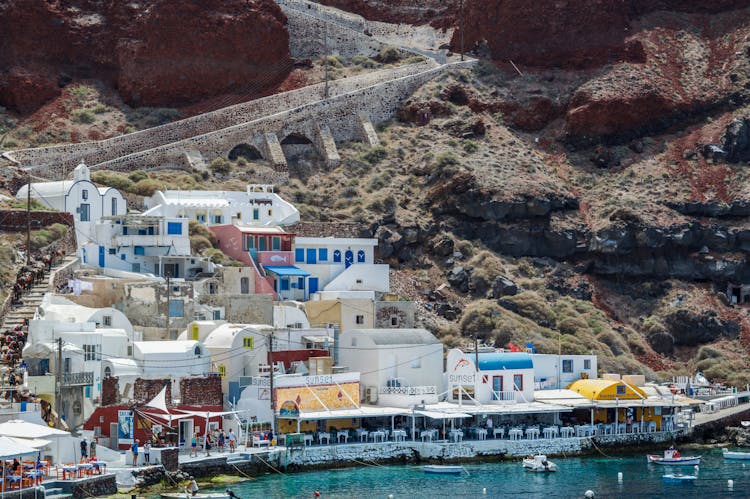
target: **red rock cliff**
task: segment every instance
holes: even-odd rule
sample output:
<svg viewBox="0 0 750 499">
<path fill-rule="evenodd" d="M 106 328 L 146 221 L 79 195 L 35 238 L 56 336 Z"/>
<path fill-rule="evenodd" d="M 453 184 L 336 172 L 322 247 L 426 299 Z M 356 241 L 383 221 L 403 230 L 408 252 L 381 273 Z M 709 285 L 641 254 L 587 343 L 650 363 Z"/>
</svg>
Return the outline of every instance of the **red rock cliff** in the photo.
<svg viewBox="0 0 750 499">
<path fill-rule="evenodd" d="M 144 0 L 133 2 L 82 0 L 66 1 L 0 0 L 0 19 L 4 20 L 0 34 L 0 75 L 0 104 L 21 112 L 30 112 L 59 93 L 61 87 L 74 78 L 100 78 L 116 86 L 126 101 L 133 105 L 172 106 L 193 102 L 229 91 L 258 94 L 284 79 L 291 69 L 285 16 L 272 0 Z"/>
</svg>

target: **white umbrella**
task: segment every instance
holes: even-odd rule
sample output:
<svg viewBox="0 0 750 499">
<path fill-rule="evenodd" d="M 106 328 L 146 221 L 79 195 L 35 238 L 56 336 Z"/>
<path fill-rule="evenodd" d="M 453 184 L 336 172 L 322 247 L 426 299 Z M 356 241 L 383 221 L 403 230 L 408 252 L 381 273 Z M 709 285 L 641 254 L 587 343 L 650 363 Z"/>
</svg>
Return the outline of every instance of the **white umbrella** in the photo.
<svg viewBox="0 0 750 499">
<path fill-rule="evenodd" d="M 36 449 L 28 445 L 21 444 L 16 441 L 4 436 L 0 436 L 0 460 L 18 457 L 22 455 L 35 454 L 39 451 Z"/>
<path fill-rule="evenodd" d="M 71 435 L 68 432 L 43 425 L 37 424 L 22 420 L 11 420 L 0 424 L 0 435 L 5 436 L 23 438 L 43 438 L 53 436 Z"/>
<path fill-rule="evenodd" d="M 21 445 L 28 446 L 32 447 L 36 449 L 40 449 L 45 447 L 51 444 L 50 440 L 36 438 L 32 438 L 8 437 L 3 437 L 15 442 Z"/>
</svg>

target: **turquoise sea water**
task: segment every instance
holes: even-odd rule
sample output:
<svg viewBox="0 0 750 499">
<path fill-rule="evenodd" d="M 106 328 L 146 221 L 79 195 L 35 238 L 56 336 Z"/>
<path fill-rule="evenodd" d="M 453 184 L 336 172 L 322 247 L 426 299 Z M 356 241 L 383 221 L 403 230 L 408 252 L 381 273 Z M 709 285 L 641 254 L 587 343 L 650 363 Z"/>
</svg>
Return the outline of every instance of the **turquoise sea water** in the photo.
<svg viewBox="0 0 750 499">
<path fill-rule="evenodd" d="M 698 479 L 693 483 L 665 483 L 661 475 L 674 472 L 694 474 L 693 467 L 668 467 L 646 464 L 645 453 L 596 457 L 554 458 L 560 471 L 548 474 L 524 472 L 519 460 L 495 463 L 475 463 L 464 465 L 469 475 L 453 476 L 425 475 L 420 467 L 408 466 L 367 467 L 297 473 L 284 475 L 270 474 L 252 481 L 230 486 L 237 496 L 243 498 L 314 498 L 314 491 L 319 491 L 322 498 L 386 498 L 391 494 L 395 498 L 431 498 L 533 497 L 566 498 L 583 497 L 586 490 L 593 490 L 598 498 L 699 497 L 710 499 L 728 497 L 750 497 L 750 463 L 727 461 L 715 450 L 704 449 L 700 452 L 683 450 L 683 455 L 703 454 L 704 459 L 698 471 Z M 727 482 L 731 478 L 734 482 L 733 488 L 729 490 Z M 618 471 L 623 473 L 622 483 L 618 483 Z M 486 488 L 486 497 L 481 493 Z"/>
</svg>

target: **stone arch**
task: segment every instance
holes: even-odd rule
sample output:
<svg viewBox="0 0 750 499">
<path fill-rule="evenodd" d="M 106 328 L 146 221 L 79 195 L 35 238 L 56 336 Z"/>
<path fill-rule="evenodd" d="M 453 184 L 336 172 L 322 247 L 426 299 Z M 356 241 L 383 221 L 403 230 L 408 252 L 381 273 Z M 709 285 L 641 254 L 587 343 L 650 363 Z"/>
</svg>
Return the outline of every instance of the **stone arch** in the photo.
<svg viewBox="0 0 750 499">
<path fill-rule="evenodd" d="M 295 171 L 296 175 L 303 178 L 312 173 L 314 167 L 322 158 L 322 157 L 313 139 L 303 132 L 295 131 L 289 133 L 281 140 L 280 144 L 284 155 L 291 169 Z"/>
<path fill-rule="evenodd" d="M 296 132 L 292 132 L 285 137 L 281 142 L 282 146 L 287 145 L 312 145 L 313 141 L 303 134 Z"/>
<path fill-rule="evenodd" d="M 258 160 L 263 159 L 262 155 L 256 147 L 246 143 L 242 143 L 237 145 L 230 150 L 228 154 L 228 160 L 234 161 L 242 157 L 250 161 Z"/>
</svg>

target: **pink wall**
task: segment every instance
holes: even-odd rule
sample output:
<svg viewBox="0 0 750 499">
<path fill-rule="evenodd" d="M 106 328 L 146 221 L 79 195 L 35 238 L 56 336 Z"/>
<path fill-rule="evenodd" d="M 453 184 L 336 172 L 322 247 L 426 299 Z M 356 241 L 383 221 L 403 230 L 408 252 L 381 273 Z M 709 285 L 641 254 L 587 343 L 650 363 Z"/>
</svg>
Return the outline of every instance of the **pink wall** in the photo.
<svg viewBox="0 0 750 499">
<path fill-rule="evenodd" d="M 251 258 L 247 251 L 243 251 L 242 244 L 242 233 L 235 225 L 222 225 L 220 226 L 213 226 L 209 228 L 216 236 L 219 247 L 223 253 L 243 263 L 247 266 L 254 266 Z"/>
</svg>

